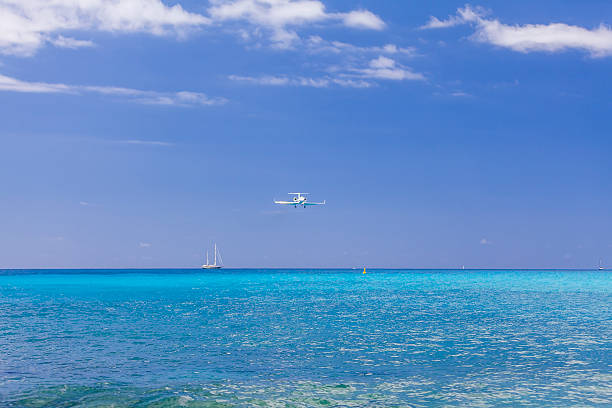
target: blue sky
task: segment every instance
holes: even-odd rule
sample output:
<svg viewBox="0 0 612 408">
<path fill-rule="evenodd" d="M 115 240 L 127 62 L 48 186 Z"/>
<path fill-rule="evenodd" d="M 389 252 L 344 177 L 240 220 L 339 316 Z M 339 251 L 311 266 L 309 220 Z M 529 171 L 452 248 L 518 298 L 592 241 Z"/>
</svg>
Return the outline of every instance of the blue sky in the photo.
<svg viewBox="0 0 612 408">
<path fill-rule="evenodd" d="M 55 0 L 0 0 L 0 267 L 185 267 L 201 265 L 206 247 L 217 241 L 228 267 L 300 267 L 593 267 L 600 259 L 612 266 L 612 224 L 611 139 L 612 5 L 609 1 L 421 2 L 246 0 L 176 1 L 144 0 Z M 271 201 L 285 198 L 288 191 L 309 191 L 313 200 L 327 200 L 328 206 L 304 209 L 278 208 Z"/>
</svg>

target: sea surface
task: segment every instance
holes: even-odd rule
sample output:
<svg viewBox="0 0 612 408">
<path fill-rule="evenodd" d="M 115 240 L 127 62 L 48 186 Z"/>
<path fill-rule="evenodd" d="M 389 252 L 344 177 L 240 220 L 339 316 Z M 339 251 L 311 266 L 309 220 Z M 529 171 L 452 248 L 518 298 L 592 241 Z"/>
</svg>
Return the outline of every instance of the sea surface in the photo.
<svg viewBox="0 0 612 408">
<path fill-rule="evenodd" d="M 245 270 L 210 271 L 192 270 L 0 270 L 0 407 L 479 407 L 540 406 L 545 407 L 612 406 L 612 271 L 369 270 L 365 275 L 359 270 Z"/>
</svg>

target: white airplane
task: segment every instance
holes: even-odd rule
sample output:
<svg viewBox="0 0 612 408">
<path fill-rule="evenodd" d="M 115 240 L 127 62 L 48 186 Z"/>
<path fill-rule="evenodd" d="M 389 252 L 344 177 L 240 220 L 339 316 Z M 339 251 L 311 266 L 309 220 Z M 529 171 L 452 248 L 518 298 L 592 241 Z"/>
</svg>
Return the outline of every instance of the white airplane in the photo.
<svg viewBox="0 0 612 408">
<path fill-rule="evenodd" d="M 306 206 L 321 205 L 326 205 L 325 199 L 323 202 L 317 203 L 311 202 L 307 202 L 307 197 L 305 196 L 310 193 L 287 193 L 294 196 L 292 201 L 274 201 L 275 204 L 292 205 L 296 208 L 300 204 L 304 209 Z"/>
</svg>

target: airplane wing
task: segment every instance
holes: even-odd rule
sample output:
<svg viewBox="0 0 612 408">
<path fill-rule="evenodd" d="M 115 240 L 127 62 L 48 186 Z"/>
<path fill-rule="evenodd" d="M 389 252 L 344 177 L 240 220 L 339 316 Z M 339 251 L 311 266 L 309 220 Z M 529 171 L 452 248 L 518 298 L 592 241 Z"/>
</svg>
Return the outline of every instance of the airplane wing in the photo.
<svg viewBox="0 0 612 408">
<path fill-rule="evenodd" d="M 317 205 L 325 205 L 326 203 L 325 201 L 320 203 L 311 202 L 307 202 L 302 205 L 308 206 Z"/>
<path fill-rule="evenodd" d="M 297 205 L 298 203 L 290 201 L 274 201 L 275 204 L 293 205 Z"/>
</svg>

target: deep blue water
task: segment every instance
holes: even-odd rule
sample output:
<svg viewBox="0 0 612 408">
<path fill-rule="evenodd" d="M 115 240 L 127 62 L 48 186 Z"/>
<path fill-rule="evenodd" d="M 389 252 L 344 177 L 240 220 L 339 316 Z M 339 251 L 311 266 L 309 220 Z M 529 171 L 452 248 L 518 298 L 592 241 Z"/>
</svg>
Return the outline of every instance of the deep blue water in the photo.
<svg viewBox="0 0 612 408">
<path fill-rule="evenodd" d="M 612 273 L 592 271 L 422 271 L 370 270 L 365 276 L 359 271 L 321 270 L 228 270 L 216 271 L 163 270 L 51 271 L 0 271 L 0 405 L 12 407 L 172 407 L 295 407 L 328 406 L 348 407 L 503 406 L 612 406 Z"/>
</svg>

